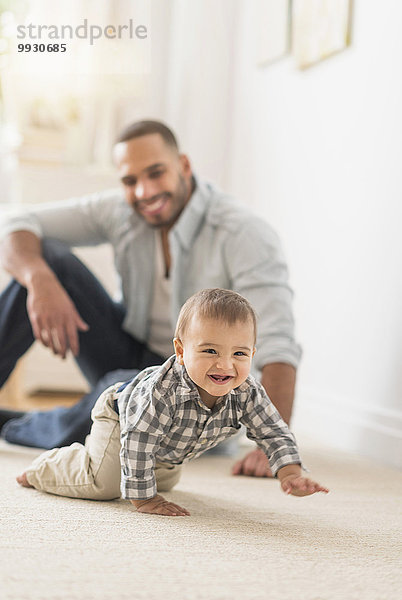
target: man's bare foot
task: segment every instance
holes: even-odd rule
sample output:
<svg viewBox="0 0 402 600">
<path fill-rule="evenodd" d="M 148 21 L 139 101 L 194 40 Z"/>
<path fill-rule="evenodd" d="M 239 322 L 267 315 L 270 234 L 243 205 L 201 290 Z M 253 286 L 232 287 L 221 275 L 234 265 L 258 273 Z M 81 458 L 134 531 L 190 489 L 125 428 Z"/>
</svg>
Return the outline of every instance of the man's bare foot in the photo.
<svg viewBox="0 0 402 600">
<path fill-rule="evenodd" d="M 24 471 L 24 473 L 16 478 L 17 481 L 21 486 L 29 488 L 33 488 L 33 486 L 29 484 L 26 473 Z"/>
<path fill-rule="evenodd" d="M 243 475 L 259 477 L 272 477 L 272 475 L 267 457 L 261 449 L 255 449 L 247 454 L 244 458 L 236 462 L 232 469 L 232 475 Z"/>
</svg>

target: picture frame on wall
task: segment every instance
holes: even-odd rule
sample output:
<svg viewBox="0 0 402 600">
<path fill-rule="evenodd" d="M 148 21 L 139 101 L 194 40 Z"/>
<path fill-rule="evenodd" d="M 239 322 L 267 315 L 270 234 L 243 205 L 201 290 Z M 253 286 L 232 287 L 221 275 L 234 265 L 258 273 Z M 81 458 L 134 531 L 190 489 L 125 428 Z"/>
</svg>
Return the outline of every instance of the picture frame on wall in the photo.
<svg viewBox="0 0 402 600">
<path fill-rule="evenodd" d="M 292 0 L 291 19 L 292 19 L 291 38 L 292 53 L 295 59 L 298 68 L 305 69 L 343 50 L 350 45 L 351 37 L 352 5 L 352 0 Z"/>
</svg>

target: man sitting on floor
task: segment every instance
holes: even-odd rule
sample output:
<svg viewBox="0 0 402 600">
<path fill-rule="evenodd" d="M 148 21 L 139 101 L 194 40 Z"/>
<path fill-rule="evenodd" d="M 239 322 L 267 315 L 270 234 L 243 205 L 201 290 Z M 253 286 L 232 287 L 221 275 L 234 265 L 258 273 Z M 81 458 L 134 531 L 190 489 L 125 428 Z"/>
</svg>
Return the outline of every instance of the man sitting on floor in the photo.
<svg viewBox="0 0 402 600">
<path fill-rule="evenodd" d="M 158 121 L 140 121 L 126 128 L 118 138 L 114 153 L 122 188 L 67 201 L 37 206 L 22 214 L 2 219 L 1 229 L 3 267 L 15 278 L 0 297 L 0 385 L 4 384 L 19 359 L 36 339 L 63 358 L 70 349 L 93 390 L 74 407 L 23 414 L 1 411 L 2 437 L 12 443 L 48 448 L 83 442 L 90 429 L 90 412 L 99 394 L 116 381 L 128 379 L 146 366 L 162 364 L 172 353 L 173 328 L 182 305 L 194 293 L 202 288 L 219 287 L 235 290 L 247 298 L 256 309 L 259 321 L 258 353 L 254 364 L 261 373 L 261 382 L 285 421 L 290 422 L 293 401 L 296 369 L 301 351 L 294 338 L 291 298 L 286 266 L 277 236 L 267 224 L 208 183 L 194 176 L 188 156 L 179 152 L 176 138 L 168 127 Z M 113 301 L 95 277 L 70 251 L 69 247 L 94 245 L 110 242 L 114 251 L 116 268 L 121 280 L 121 301 Z M 236 464 L 232 472 L 260 476 L 270 476 L 268 461 L 258 448 Z"/>
</svg>

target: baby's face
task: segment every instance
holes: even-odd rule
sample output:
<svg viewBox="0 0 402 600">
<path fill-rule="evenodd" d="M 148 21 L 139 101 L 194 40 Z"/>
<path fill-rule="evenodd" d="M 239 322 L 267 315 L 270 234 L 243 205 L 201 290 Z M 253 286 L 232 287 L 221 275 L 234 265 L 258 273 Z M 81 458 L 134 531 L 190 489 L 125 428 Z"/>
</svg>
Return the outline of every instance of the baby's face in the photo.
<svg viewBox="0 0 402 600">
<path fill-rule="evenodd" d="M 243 383 L 249 374 L 252 358 L 255 352 L 254 341 L 254 330 L 252 321 L 243 322 L 239 321 L 233 324 L 229 324 L 213 319 L 205 319 L 195 316 L 190 322 L 182 340 L 174 339 L 176 355 L 179 362 L 185 366 L 189 376 L 196 385 L 200 393 L 201 398 L 208 406 L 212 407 L 218 398 L 226 394 Z"/>
</svg>

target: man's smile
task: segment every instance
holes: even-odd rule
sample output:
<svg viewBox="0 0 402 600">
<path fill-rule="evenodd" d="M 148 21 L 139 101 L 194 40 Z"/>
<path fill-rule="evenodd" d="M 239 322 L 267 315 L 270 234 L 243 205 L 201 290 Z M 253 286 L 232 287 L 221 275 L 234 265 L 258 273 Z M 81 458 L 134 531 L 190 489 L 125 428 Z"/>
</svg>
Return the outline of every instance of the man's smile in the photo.
<svg viewBox="0 0 402 600">
<path fill-rule="evenodd" d="M 160 212 L 164 207 L 169 200 L 170 194 L 166 193 L 157 195 L 152 201 L 137 201 L 137 206 L 141 213 L 145 215 L 154 215 Z"/>
</svg>

